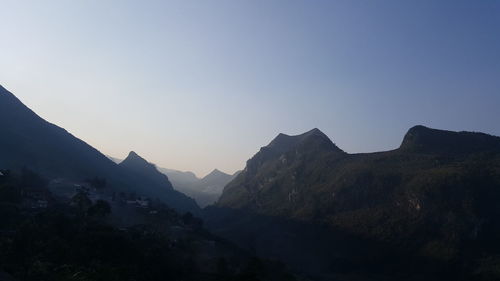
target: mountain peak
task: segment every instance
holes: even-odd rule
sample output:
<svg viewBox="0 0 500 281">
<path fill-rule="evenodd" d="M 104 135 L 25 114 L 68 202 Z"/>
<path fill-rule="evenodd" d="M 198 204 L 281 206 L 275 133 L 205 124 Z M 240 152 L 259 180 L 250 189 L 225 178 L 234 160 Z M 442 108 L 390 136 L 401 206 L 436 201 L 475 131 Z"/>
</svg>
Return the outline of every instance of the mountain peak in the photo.
<svg viewBox="0 0 500 281">
<path fill-rule="evenodd" d="M 147 164 L 152 165 L 149 162 L 135 152 L 134 151 L 130 151 L 127 157 L 123 162 L 129 162 L 133 161 L 134 162 L 143 164 Z"/>
<path fill-rule="evenodd" d="M 499 150 L 500 148 L 500 137 L 498 137 L 482 133 L 461 131 L 462 132 L 434 129 L 422 125 L 418 125 L 409 129 L 405 135 L 402 143 L 399 149 L 408 151 L 421 152 L 450 153 L 469 153 L 473 152 Z"/>
<path fill-rule="evenodd" d="M 127 158 L 139 158 L 144 159 L 138 155 L 135 151 L 130 151 Z"/>
<path fill-rule="evenodd" d="M 135 152 L 131 151 L 126 159 L 122 161 L 119 165 L 120 166 L 141 175 L 150 180 L 155 182 L 155 184 L 166 186 L 168 189 L 172 189 L 171 184 L 167 176 L 158 171 L 155 165 L 149 162 L 145 159 L 140 156 Z"/>
<path fill-rule="evenodd" d="M 301 144 L 308 142 L 321 146 L 325 148 L 338 151 L 342 151 L 320 130 L 317 127 L 302 134 L 292 136 L 281 133 L 275 138 L 271 142 L 266 148 L 281 153 L 285 152 Z"/>
<path fill-rule="evenodd" d="M 126 159 L 122 161 L 119 165 L 121 166 L 130 168 L 135 169 L 148 170 L 152 173 L 155 172 L 153 173 L 159 172 L 154 164 L 149 162 L 145 159 L 132 150 L 128 155 Z"/>
<path fill-rule="evenodd" d="M 325 135 L 322 131 L 317 128 L 314 128 L 309 131 L 303 134 L 310 134 L 308 135 L 315 134 Z"/>
<path fill-rule="evenodd" d="M 203 178 L 206 179 L 216 177 L 229 177 L 230 175 L 223 172 L 216 168 L 213 170 Z"/>
</svg>

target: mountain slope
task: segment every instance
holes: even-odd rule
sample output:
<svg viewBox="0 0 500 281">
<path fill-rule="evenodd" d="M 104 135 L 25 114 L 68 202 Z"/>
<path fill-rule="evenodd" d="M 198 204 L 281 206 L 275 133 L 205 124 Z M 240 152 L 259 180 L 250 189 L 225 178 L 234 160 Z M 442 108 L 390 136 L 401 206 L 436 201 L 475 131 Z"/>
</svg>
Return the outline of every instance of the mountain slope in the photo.
<svg viewBox="0 0 500 281">
<path fill-rule="evenodd" d="M 374 153 L 346 154 L 332 144 L 319 132 L 292 137 L 280 135 L 248 161 L 246 169 L 227 186 L 217 204 L 221 208 L 233 209 L 263 216 L 284 218 L 303 223 L 311 223 L 328 229 L 384 244 L 405 253 L 402 257 L 416 256 L 455 265 L 462 263 L 473 265 L 482 264 L 481 257 L 492 257 L 500 254 L 500 245 L 494 237 L 500 236 L 500 207 L 497 203 L 500 199 L 500 137 L 479 133 L 442 131 L 417 125 L 409 130 L 399 148 L 391 151 Z M 472 274 L 477 268 L 467 268 L 467 274 Z M 226 225 L 224 229 L 227 234 L 230 227 Z M 241 227 L 236 224 L 232 232 Z M 500 261 L 487 266 L 500 265 Z M 254 232 L 255 236 L 267 235 Z"/>
<path fill-rule="evenodd" d="M 159 171 L 167 176 L 175 187 L 179 185 L 190 185 L 194 184 L 200 180 L 193 172 L 186 171 L 186 172 L 177 170 L 158 167 Z"/>
<path fill-rule="evenodd" d="M 325 176 L 323 167 L 348 155 L 341 150 L 325 135 L 319 129 L 314 129 L 298 136 L 290 136 L 283 134 L 278 135 L 269 145 L 261 148 L 259 152 L 248 161 L 245 169 L 231 182 L 225 188 L 218 205 L 224 207 L 257 209 L 267 214 L 285 214 L 298 206 L 299 192 L 306 192 L 310 183 L 322 181 Z M 305 181 L 304 176 L 311 177 L 312 181 Z"/>
<path fill-rule="evenodd" d="M 158 171 L 155 165 L 148 162 L 143 158 L 133 151 L 131 151 L 126 159 L 118 165 L 122 167 L 127 170 L 132 171 L 141 176 L 147 178 L 151 181 L 156 185 L 161 186 L 168 190 L 173 190 L 172 184 L 170 182 L 167 176 L 163 174 Z"/>
<path fill-rule="evenodd" d="M 42 119 L 18 100 L 15 96 L 0 85 L 0 120 L 9 120 L 2 123 L 0 138 L 0 168 L 9 169 L 15 169 L 28 168 L 38 172 L 49 178 L 66 178 L 71 180 L 80 181 L 87 178 L 100 177 L 105 178 L 112 189 L 127 192 L 134 192 L 138 194 L 160 199 L 165 201 L 175 208 L 181 211 L 195 211 L 199 210 L 194 202 L 182 194 L 166 189 L 162 186 L 140 175 L 130 173 L 118 166 L 97 150 L 69 133 L 65 130 Z"/>
<path fill-rule="evenodd" d="M 213 193 L 218 194 L 222 194 L 223 189 L 225 185 L 231 181 L 234 177 L 233 175 L 230 175 L 220 171 L 221 170 L 215 169 L 210 173 L 202 178 L 198 184 L 202 189 L 203 192 Z"/>
</svg>

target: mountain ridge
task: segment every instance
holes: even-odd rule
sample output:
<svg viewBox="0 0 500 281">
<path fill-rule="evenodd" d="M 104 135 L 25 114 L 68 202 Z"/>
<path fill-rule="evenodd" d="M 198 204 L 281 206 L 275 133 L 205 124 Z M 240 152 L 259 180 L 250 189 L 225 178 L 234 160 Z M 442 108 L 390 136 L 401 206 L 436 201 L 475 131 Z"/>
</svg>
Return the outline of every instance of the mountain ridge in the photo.
<svg viewBox="0 0 500 281">
<path fill-rule="evenodd" d="M 449 153 L 469 153 L 494 150 L 500 149 L 500 137 L 478 132 L 472 132 L 462 131 L 458 132 L 434 129 L 420 125 L 418 125 L 409 129 L 404 137 L 400 147 L 398 149 L 402 150 L 418 152 Z"/>
<path fill-rule="evenodd" d="M 156 185 L 162 186 L 170 190 L 173 190 L 172 184 L 170 182 L 167 176 L 158 171 L 155 165 L 149 162 L 145 159 L 140 156 L 135 152 L 131 151 L 125 160 L 124 160 L 118 165 L 139 174 L 155 182 Z"/>
<path fill-rule="evenodd" d="M 332 264 L 337 262 L 341 272 L 349 265 L 356 268 L 388 268 L 390 273 L 401 267 L 399 261 L 417 259 L 418 263 L 409 262 L 403 272 L 409 273 L 417 265 L 416 276 L 423 271 L 430 271 L 429 277 L 444 274 L 450 277 L 457 273 L 449 268 L 461 268 L 463 276 L 476 276 L 485 270 L 491 274 L 500 263 L 495 257 L 500 254 L 500 244 L 496 239 L 500 234 L 500 163 L 500 138 L 482 133 L 446 131 L 416 125 L 407 131 L 400 147 L 390 151 L 351 154 L 325 149 L 320 142 L 306 142 L 298 146 L 290 146 L 279 153 L 269 153 L 269 148 L 263 147 L 248 161 L 244 171 L 226 186 L 222 195 L 214 207 L 210 207 L 206 220 L 213 232 L 255 251 L 259 255 L 279 258 L 299 266 L 313 260 L 311 267 L 322 264 L 321 272 L 338 272 Z M 316 244 L 310 241 L 310 252 L 300 247 L 302 239 L 311 239 L 311 237 L 325 237 Z M 365 254 L 351 238 L 360 239 L 375 248 Z M 261 232 L 263 226 L 279 224 L 271 233 Z M 301 225 L 309 225 L 308 229 L 317 228 L 316 232 L 306 233 Z M 286 255 L 280 255 L 283 246 L 291 252 Z M 389 280 L 406 280 L 400 276 Z M 353 261 L 352 252 L 358 252 Z M 485 256 L 491 263 L 485 264 Z M 330 259 L 335 252 L 335 261 Z M 286 236 L 287 244 L 282 244 Z M 434 268 L 428 265 L 441 265 Z"/>
<path fill-rule="evenodd" d="M 27 168 L 35 171 L 50 179 L 59 178 L 66 178 L 78 182 L 89 178 L 100 177 L 106 179 L 110 188 L 125 192 L 132 192 L 153 198 L 159 198 L 172 207 L 182 211 L 189 211 L 198 212 L 199 209 L 195 202 L 182 194 L 172 190 L 165 189 L 165 185 L 161 185 L 147 179 L 140 175 L 127 172 L 96 149 L 58 126 L 48 122 L 27 107 L 14 95 L 3 87 L 0 88 L 0 120 L 10 120 L 3 124 L 0 136 L 0 168 L 18 170 Z"/>
</svg>

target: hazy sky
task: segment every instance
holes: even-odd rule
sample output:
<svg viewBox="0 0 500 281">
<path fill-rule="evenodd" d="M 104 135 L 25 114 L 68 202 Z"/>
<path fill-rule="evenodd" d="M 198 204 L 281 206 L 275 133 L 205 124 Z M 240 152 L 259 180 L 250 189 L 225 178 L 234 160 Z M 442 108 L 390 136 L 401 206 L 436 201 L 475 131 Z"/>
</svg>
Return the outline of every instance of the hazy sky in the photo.
<svg viewBox="0 0 500 281">
<path fill-rule="evenodd" d="M 230 173 L 244 167 L 245 161 L 280 132 L 295 134 L 317 127 L 327 134 L 340 147 L 348 152 L 365 152 L 390 149 L 398 147 L 406 130 L 415 124 L 454 130 L 475 130 L 500 135 L 500 1 L 475 0 L 313 1 L 274 0 L 120 1 L 8 1 L 0 0 L 0 83 L 45 119 L 65 128 L 106 154 L 123 158 L 131 149 L 162 167 L 190 170 L 202 176 L 215 167 Z"/>
</svg>

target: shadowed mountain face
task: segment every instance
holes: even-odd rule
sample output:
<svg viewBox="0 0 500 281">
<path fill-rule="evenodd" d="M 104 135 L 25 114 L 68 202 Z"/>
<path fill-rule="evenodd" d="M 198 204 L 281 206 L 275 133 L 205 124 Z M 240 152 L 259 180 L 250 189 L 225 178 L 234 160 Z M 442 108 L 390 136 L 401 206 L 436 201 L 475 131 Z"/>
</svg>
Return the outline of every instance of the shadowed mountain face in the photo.
<svg viewBox="0 0 500 281">
<path fill-rule="evenodd" d="M 159 167 L 154 167 L 158 171 L 168 177 L 174 189 L 196 200 L 197 204 L 202 208 L 214 203 L 218 200 L 222 193 L 225 185 L 235 178 L 240 172 L 239 171 L 232 175 L 227 174 L 215 168 L 211 173 L 200 179 L 193 172 L 170 169 Z M 118 164 L 122 163 L 124 160 L 108 156 L 109 159 Z M 142 166 L 147 166 L 143 160 Z"/>
<path fill-rule="evenodd" d="M 155 165 L 148 162 L 133 151 L 131 151 L 126 159 L 119 164 L 122 168 L 135 172 L 143 177 L 147 178 L 151 181 L 156 185 L 161 186 L 168 190 L 173 190 L 172 184 L 170 182 L 167 176 L 163 174 L 158 171 Z"/>
<path fill-rule="evenodd" d="M 500 254 L 500 245 L 495 239 L 500 232 L 500 138 L 480 133 L 442 131 L 419 126 L 410 129 L 404 138 L 401 147 L 392 151 L 361 154 L 346 154 L 331 143 L 326 136 L 317 130 L 298 136 L 280 135 L 248 161 L 244 171 L 227 185 L 216 206 L 237 210 L 260 216 L 280 218 L 327 227 L 328 231 L 339 232 L 385 245 L 402 253 L 402 257 L 419 257 L 427 260 L 442 262 L 448 266 L 466 263 L 470 265 L 464 274 L 472 274 L 480 269 L 473 266 L 486 266 L 480 270 L 491 270 L 500 263 L 497 259 L 486 265 L 481 262 L 483 257 L 493 257 Z M 222 225 L 215 216 L 207 219 L 214 231 L 232 238 L 241 238 L 242 225 L 235 222 L 232 226 Z M 247 241 L 272 241 L 280 235 L 270 237 L 264 233 L 249 230 L 252 221 L 244 225 Z M 268 251 L 273 247 L 272 242 L 264 243 L 261 250 Z M 283 230 L 281 236 L 294 231 Z M 334 244 L 330 251 L 339 251 Z M 290 250 L 297 245 L 286 245 Z M 335 241 L 337 245 L 345 242 Z M 352 251 L 357 248 L 352 244 Z M 330 269 L 336 266 L 329 264 Z"/>
<path fill-rule="evenodd" d="M 461 154 L 497 152 L 500 150 L 500 138 L 482 133 L 472 132 L 456 132 L 433 129 L 422 126 L 415 126 L 408 131 L 403 140 L 400 150 L 404 151 L 425 153 L 448 154 Z"/>
<path fill-rule="evenodd" d="M 161 199 L 171 206 L 181 211 L 198 211 L 199 209 L 194 201 L 180 193 L 173 190 L 165 176 L 165 182 L 161 182 L 158 178 L 150 179 L 148 175 L 132 172 L 117 165 L 95 149 L 63 129 L 45 121 L 24 105 L 12 94 L 0 86 L 0 118 L 2 122 L 0 138 L 0 169 L 14 169 L 28 168 L 40 173 L 49 178 L 64 178 L 77 181 L 81 181 L 88 178 L 99 177 L 105 178 L 112 189 L 127 192 L 134 192 L 140 195 Z"/>
</svg>

